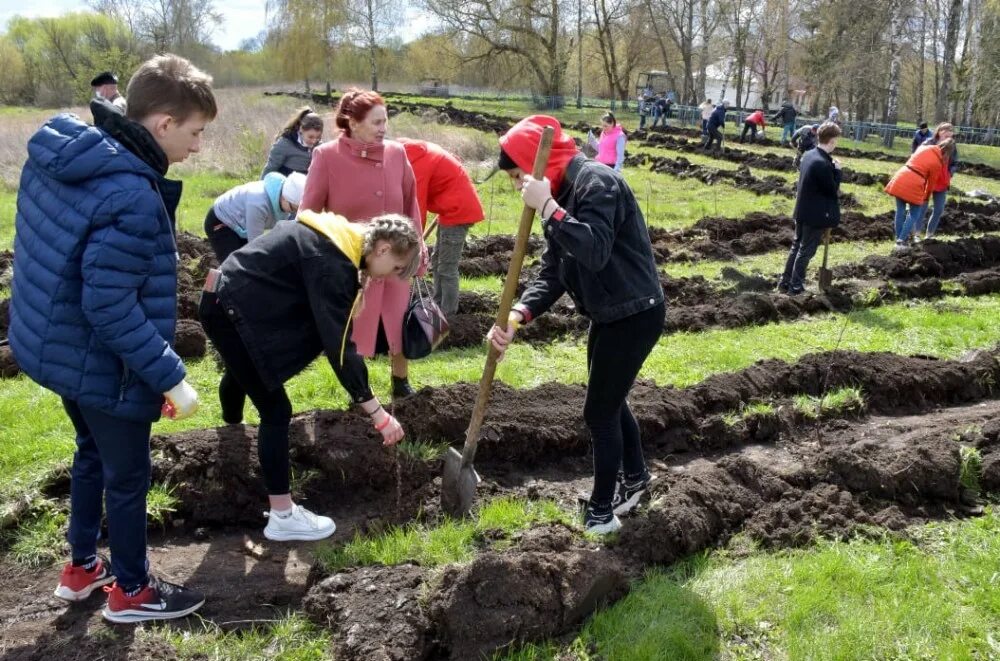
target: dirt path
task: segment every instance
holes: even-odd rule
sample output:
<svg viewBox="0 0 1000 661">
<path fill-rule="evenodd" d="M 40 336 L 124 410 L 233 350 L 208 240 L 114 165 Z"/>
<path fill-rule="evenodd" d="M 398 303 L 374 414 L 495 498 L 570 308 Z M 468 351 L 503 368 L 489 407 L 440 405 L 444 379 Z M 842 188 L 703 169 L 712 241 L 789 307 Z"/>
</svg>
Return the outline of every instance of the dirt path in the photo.
<svg viewBox="0 0 1000 661">
<path fill-rule="evenodd" d="M 233 426 L 156 438 L 156 476 L 178 479 L 181 519 L 169 535 L 152 534 L 151 560 L 164 575 L 196 585 L 210 596 L 202 616 L 228 629 L 299 607 L 332 632 L 340 659 L 474 658 L 513 639 L 534 640 L 571 632 L 596 605 L 618 599 L 647 566 L 672 562 L 742 531 L 767 546 L 799 545 L 823 534 L 846 534 L 871 525 L 897 530 L 930 519 L 970 514 L 959 485 L 961 443 L 976 445 L 983 455 L 983 488 L 1000 490 L 1000 401 L 990 398 L 1000 375 L 999 350 L 952 361 L 849 352 L 814 354 L 792 364 L 772 360 L 683 389 L 638 385 L 631 400 L 643 432 L 646 455 L 657 478 L 650 504 L 626 523 L 617 545 L 605 548 L 557 524 L 530 530 L 499 551 L 488 534 L 479 541 L 483 549 L 472 563 L 439 571 L 412 565 L 350 569 L 330 577 L 309 574 L 309 545 L 268 545 L 268 556 L 258 560 L 244 553 L 244 533 L 261 543 L 259 504 L 264 502 L 253 451 L 254 428 Z M 323 411 L 297 415 L 292 441 L 296 474 L 321 473 L 305 483 L 308 502 L 336 516 L 339 541 L 386 523 L 437 519 L 439 463 L 402 462 L 379 446 L 364 421 L 350 413 Z M 588 436 L 581 422 L 583 387 L 548 384 L 532 390 L 497 388 L 476 465 L 483 477 L 479 498 L 507 495 L 555 499 L 568 509 L 589 486 Z M 171 653 L 119 626 L 109 635 L 99 620 L 100 597 L 68 609 L 49 595 L 59 568 L 30 571 L 0 562 L 0 647 L 5 659 L 167 659 Z M 423 390 L 396 409 L 413 436 L 458 441 L 467 419 L 473 383 Z M 865 407 L 808 420 L 789 403 L 794 394 L 815 394 L 847 384 L 862 388 Z M 774 412 L 734 419 L 727 415 L 749 401 L 772 401 Z M 198 628 L 196 621 L 169 626 Z"/>
</svg>

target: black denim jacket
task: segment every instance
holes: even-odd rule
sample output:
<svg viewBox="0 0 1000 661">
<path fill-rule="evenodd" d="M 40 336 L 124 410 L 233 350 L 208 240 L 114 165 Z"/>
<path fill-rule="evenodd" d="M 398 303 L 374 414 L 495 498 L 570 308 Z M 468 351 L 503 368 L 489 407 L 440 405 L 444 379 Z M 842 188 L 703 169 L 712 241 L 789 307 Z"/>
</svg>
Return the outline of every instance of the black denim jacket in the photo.
<svg viewBox="0 0 1000 661">
<path fill-rule="evenodd" d="M 597 323 L 607 323 L 620 320 L 651 308 L 664 301 L 646 224 L 634 195 L 620 174 L 608 167 L 579 155 L 570 162 L 556 201 L 567 211 L 562 221 L 551 219 L 543 224 L 546 246 L 541 258 L 541 271 L 521 297 L 519 305 L 532 319 L 548 310 L 564 292 L 569 294 L 579 312 Z"/>
</svg>

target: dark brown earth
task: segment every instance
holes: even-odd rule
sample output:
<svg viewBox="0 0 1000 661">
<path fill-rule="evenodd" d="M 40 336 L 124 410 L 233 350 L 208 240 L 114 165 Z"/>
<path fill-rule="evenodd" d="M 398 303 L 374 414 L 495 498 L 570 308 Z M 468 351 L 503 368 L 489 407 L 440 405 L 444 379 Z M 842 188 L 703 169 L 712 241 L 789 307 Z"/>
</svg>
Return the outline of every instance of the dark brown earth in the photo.
<svg viewBox="0 0 1000 661">
<path fill-rule="evenodd" d="M 636 141 L 639 146 L 669 149 L 673 151 L 710 156 L 716 159 L 741 164 L 750 168 L 790 172 L 799 172 L 792 156 L 785 156 L 769 152 L 762 154 L 729 146 L 728 142 L 721 150 L 714 152 L 706 152 L 697 141 L 691 141 L 666 134 L 654 133 Z M 845 167 L 841 169 L 843 183 L 884 186 L 889 182 L 889 175 L 858 172 Z"/>
<path fill-rule="evenodd" d="M 392 94 L 388 109 L 390 116 L 403 112 L 432 118 L 441 123 L 472 128 L 500 135 L 504 133 L 519 119 L 491 113 L 467 111 L 456 107 L 449 101 L 439 105 L 409 99 L 407 94 Z M 685 141 L 671 140 L 671 136 L 685 136 L 700 141 L 703 136 L 698 128 L 680 126 L 669 126 L 630 132 L 633 138 L 660 144 L 668 144 Z M 840 146 L 837 153 L 847 157 L 863 158 L 889 162 L 904 163 L 907 156 L 874 150 L 859 150 Z M 962 162 L 961 169 L 962 173 L 1000 180 L 1000 169 L 986 164 Z M 335 105 L 340 96 L 320 94 L 306 94 L 299 92 L 265 92 L 265 95 L 284 95 L 307 99 L 319 105 Z M 585 122 L 580 122 L 565 127 L 583 133 L 591 130 L 598 132 L 601 127 Z M 780 147 L 781 142 L 761 136 L 755 143 L 764 146 Z M 871 174 L 857 173 L 859 177 L 858 183 Z M 734 153 L 742 150 L 730 149 Z"/>
<path fill-rule="evenodd" d="M 647 166 L 654 172 L 671 175 L 682 179 L 693 178 L 706 184 L 711 185 L 718 181 L 725 181 L 737 188 L 751 191 L 758 195 L 776 194 L 794 199 L 796 193 L 794 184 L 782 177 L 771 175 L 760 177 L 754 175 L 746 164 L 742 164 L 735 170 L 721 169 L 693 164 L 683 156 L 675 158 L 663 156 L 652 156 L 647 154 L 626 157 L 625 165 L 634 167 Z M 853 194 L 840 191 L 839 196 L 841 206 L 845 208 L 859 207 L 860 203 Z"/>
<path fill-rule="evenodd" d="M 669 230 L 651 227 L 649 232 L 658 263 L 704 259 L 725 260 L 740 256 L 759 254 L 789 248 L 794 237 L 794 222 L 790 217 L 762 212 L 752 212 L 740 219 L 717 217 L 704 217 L 689 228 L 681 230 Z M 949 201 L 938 229 L 938 234 L 943 236 L 1000 231 L 1000 205 L 990 205 L 961 201 Z M 842 213 L 841 224 L 832 231 L 831 243 L 846 241 L 887 241 L 893 238 L 893 212 L 871 216 L 851 211 Z"/>
<path fill-rule="evenodd" d="M 226 629 L 238 628 L 287 608 L 300 609 L 331 631 L 339 659 L 476 658 L 512 641 L 551 638 L 571 632 L 597 605 L 618 599 L 645 569 L 721 543 L 740 530 L 766 546 L 799 545 L 822 535 L 846 535 L 874 526 L 896 530 L 930 519 L 968 515 L 959 492 L 960 444 L 974 444 L 983 455 L 983 486 L 997 485 L 1000 401 L 991 398 L 1000 374 L 1000 348 L 951 361 L 841 351 L 807 356 L 793 364 L 771 360 L 682 389 L 637 385 L 631 400 L 642 430 L 647 457 L 657 478 L 650 505 L 626 523 L 617 545 L 608 547 L 584 539 L 575 531 L 555 524 L 527 531 L 500 548 L 489 534 L 479 540 L 481 551 L 472 563 L 438 570 L 411 565 L 349 569 L 329 577 L 311 571 L 307 545 L 266 544 L 262 559 L 246 555 L 243 534 L 259 543 L 264 499 L 253 451 L 254 429 L 237 425 L 155 438 L 156 480 L 169 480 L 182 503 L 167 533 L 152 532 L 151 559 L 161 573 L 204 589 L 210 598 L 202 615 Z M 352 413 L 321 411 L 296 416 L 291 442 L 293 472 L 302 478 L 306 504 L 337 517 L 339 541 L 390 522 L 436 519 L 440 465 L 398 459 L 396 452 L 381 447 L 366 423 Z M 588 436 L 580 418 L 584 388 L 547 384 L 531 390 L 496 387 L 476 465 L 481 475 L 480 498 L 502 495 L 554 499 L 569 508 L 589 484 Z M 48 595 L 59 569 L 29 570 L 0 563 L 0 649 L 7 659 L 173 658 L 172 653 L 120 626 L 98 637 L 100 597 L 68 609 Z M 460 442 L 476 389 L 474 384 L 425 389 L 396 406 L 396 412 L 412 437 Z M 806 422 L 790 406 L 791 395 L 813 394 L 849 385 L 862 389 L 867 409 Z M 725 415 L 752 401 L 774 401 L 775 413 L 729 421 Z M 168 626 L 199 628 L 196 620 Z"/>
<path fill-rule="evenodd" d="M 1000 292 L 1000 237 L 986 236 L 948 241 L 929 240 L 902 252 L 868 256 L 862 262 L 833 267 L 834 284 L 825 291 L 811 290 L 803 295 L 793 297 L 773 291 L 779 274 L 747 275 L 732 267 L 723 268 L 721 281 L 713 282 L 699 276 L 677 278 L 661 274 L 661 283 L 668 306 L 663 332 L 699 331 L 714 327 L 735 328 L 797 319 L 811 315 L 875 307 L 901 300 L 925 300 L 937 298 L 956 290 L 970 297 Z M 496 295 L 465 292 L 460 294 L 458 311 L 450 320 L 450 332 L 442 347 L 468 347 L 480 344 L 494 322 L 499 303 Z M 586 332 L 588 323 L 565 296 L 547 312 L 519 331 L 519 340 L 544 345 L 563 336 L 580 336 Z M 522 287 L 530 280 L 536 269 L 530 266 L 522 276 Z M 733 239 L 729 246 L 746 246 L 742 239 Z M 653 244 L 660 246 L 664 243 L 660 234 Z"/>
</svg>

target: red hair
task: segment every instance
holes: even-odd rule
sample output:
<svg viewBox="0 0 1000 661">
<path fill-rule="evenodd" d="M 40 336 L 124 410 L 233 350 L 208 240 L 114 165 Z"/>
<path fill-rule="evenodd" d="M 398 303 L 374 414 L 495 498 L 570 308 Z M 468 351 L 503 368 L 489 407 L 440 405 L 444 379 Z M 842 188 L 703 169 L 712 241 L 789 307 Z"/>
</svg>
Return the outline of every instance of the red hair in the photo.
<svg viewBox="0 0 1000 661">
<path fill-rule="evenodd" d="M 344 131 L 344 134 L 350 137 L 351 133 L 349 120 L 353 119 L 357 122 L 363 121 L 371 109 L 377 105 L 385 106 L 384 99 L 375 91 L 363 91 L 356 88 L 352 88 L 344 93 L 337 106 L 335 113 L 335 125 Z"/>
</svg>

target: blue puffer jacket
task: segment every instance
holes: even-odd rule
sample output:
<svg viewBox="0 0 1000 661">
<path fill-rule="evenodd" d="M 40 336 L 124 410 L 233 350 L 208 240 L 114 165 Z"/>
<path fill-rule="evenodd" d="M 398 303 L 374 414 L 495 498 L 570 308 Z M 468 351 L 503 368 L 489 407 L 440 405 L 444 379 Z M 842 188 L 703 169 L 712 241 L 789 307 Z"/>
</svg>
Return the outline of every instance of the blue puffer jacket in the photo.
<svg viewBox="0 0 1000 661">
<path fill-rule="evenodd" d="M 64 114 L 52 118 L 28 142 L 28 159 L 22 171 L 17 203 L 14 270 L 9 338 L 17 363 L 29 377 L 60 395 L 121 418 L 144 422 L 158 419 L 165 392 L 185 378 L 184 366 L 172 348 L 176 319 L 177 256 L 171 217 L 179 196 L 179 183 L 165 180 L 158 171 L 103 130 L 88 125 L 72 115 Z M 151 136 L 137 124 L 128 123 L 140 145 L 144 141 L 158 151 Z"/>
</svg>

